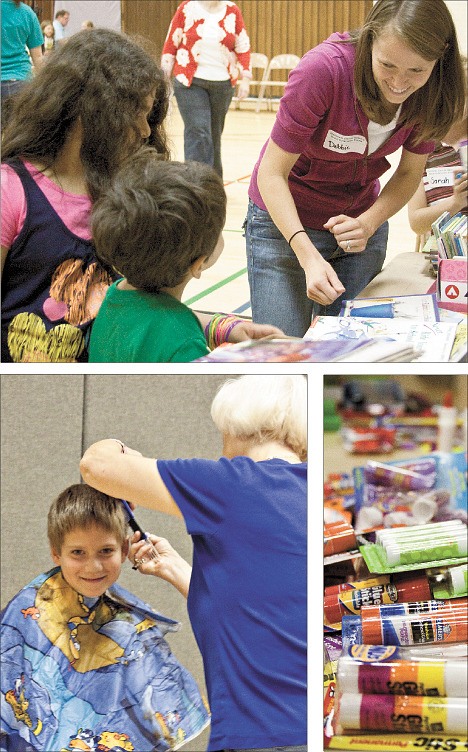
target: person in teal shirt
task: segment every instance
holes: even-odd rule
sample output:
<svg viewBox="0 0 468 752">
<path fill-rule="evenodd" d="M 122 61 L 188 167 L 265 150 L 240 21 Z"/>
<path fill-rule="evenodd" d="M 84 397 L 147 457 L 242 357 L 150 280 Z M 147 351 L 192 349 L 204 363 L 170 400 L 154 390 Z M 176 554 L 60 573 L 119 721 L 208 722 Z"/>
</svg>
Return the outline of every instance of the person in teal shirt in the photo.
<svg viewBox="0 0 468 752">
<path fill-rule="evenodd" d="M 1 110 L 2 130 L 8 116 L 8 101 L 32 74 L 32 65 L 37 69 L 43 64 L 42 50 L 43 36 L 38 18 L 31 8 L 19 0 L 1 0 Z"/>
<path fill-rule="evenodd" d="M 151 148 L 145 147 L 123 165 L 106 194 L 95 203 L 92 219 L 92 233 L 98 258 L 124 277 L 109 287 L 92 328 L 89 349 L 89 362 L 190 362 L 208 353 L 207 337 L 212 347 L 226 340 L 234 341 L 283 333 L 268 325 L 257 325 L 231 315 L 216 314 L 212 317 L 192 310 L 181 301 L 186 284 L 215 263 L 223 250 L 224 242 L 222 234 L 226 212 L 226 196 L 222 180 L 212 168 L 202 163 L 165 161 Z"/>
</svg>

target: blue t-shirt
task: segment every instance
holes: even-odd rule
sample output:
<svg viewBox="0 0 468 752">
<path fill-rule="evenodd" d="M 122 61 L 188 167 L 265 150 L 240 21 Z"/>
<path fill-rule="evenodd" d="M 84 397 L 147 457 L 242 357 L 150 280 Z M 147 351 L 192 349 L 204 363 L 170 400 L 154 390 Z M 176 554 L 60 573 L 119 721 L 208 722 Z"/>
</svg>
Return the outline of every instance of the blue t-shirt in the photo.
<svg viewBox="0 0 468 752">
<path fill-rule="evenodd" d="M 25 80 L 31 76 L 32 69 L 31 62 L 26 47 L 30 50 L 43 45 L 43 36 L 38 18 L 35 13 L 30 7 L 23 3 L 18 6 L 11 0 L 2 0 L 1 5 L 1 81 L 18 80 Z"/>
<path fill-rule="evenodd" d="M 291 464 L 279 459 L 255 462 L 245 456 L 215 461 L 195 459 L 156 462 L 162 478 L 182 513 L 194 546 L 193 569 L 188 600 L 188 609 L 194 633 L 202 655 L 212 716 L 212 728 L 208 750 L 236 747 L 241 748 L 298 745 L 307 743 L 306 722 L 306 506 L 307 464 Z"/>
</svg>

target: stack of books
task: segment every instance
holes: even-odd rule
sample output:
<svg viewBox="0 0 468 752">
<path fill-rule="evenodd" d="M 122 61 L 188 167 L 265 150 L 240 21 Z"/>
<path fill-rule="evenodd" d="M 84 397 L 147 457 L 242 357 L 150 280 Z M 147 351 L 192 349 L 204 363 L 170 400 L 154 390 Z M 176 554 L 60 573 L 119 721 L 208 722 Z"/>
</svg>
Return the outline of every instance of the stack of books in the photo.
<svg viewBox="0 0 468 752">
<path fill-rule="evenodd" d="M 450 304 L 452 309 L 463 313 L 467 312 L 468 265 L 467 244 L 467 216 L 461 212 L 451 216 L 444 211 L 432 226 L 433 234 L 437 245 L 438 257 L 437 280 L 437 298 L 443 304 Z"/>
<path fill-rule="evenodd" d="M 417 295 L 359 299 L 344 301 L 339 316 L 319 316 L 314 318 L 303 339 L 291 338 L 250 340 L 233 345 L 222 345 L 196 362 L 433 362 L 458 362 L 467 356 L 467 335 L 466 316 L 456 312 L 439 310 L 435 294 Z"/>
<path fill-rule="evenodd" d="M 432 225 L 432 229 L 437 245 L 439 259 L 450 259 L 460 257 L 467 259 L 467 216 L 461 212 L 451 216 L 448 212 L 443 212 Z"/>
</svg>

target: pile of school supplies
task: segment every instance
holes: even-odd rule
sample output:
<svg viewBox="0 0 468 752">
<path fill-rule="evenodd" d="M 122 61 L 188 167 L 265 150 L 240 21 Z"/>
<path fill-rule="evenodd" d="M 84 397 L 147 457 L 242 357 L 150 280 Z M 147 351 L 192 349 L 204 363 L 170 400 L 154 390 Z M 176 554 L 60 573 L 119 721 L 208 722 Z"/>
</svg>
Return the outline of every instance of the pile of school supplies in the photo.
<svg viewBox="0 0 468 752">
<path fill-rule="evenodd" d="M 467 353 L 467 337 L 466 316 L 459 312 L 439 310 L 436 294 L 383 297 L 344 301 L 339 316 L 316 316 L 303 338 L 284 337 L 279 339 L 266 337 L 258 340 L 249 340 L 234 344 L 223 344 L 195 362 L 432 362 L 460 361 Z"/>
<path fill-rule="evenodd" d="M 439 310 L 435 293 L 420 295 L 396 296 L 381 298 L 368 298 L 343 301 L 339 317 L 325 316 L 316 316 L 303 339 L 314 341 L 358 342 L 362 340 L 374 339 L 377 343 L 384 338 L 391 338 L 396 342 L 413 348 L 415 355 L 413 359 L 419 362 L 439 362 L 458 361 L 466 352 L 466 317 L 459 313 Z M 465 341 L 465 348 L 459 338 Z"/>
<path fill-rule="evenodd" d="M 353 471 L 353 482 L 346 498 L 349 518 L 325 526 L 324 572 L 324 748 L 343 750 L 401 750 L 440 749 L 465 750 L 467 742 L 468 589 L 466 455 L 455 453 L 438 453 L 398 463 L 369 462 Z M 422 502 L 421 511 L 434 513 L 430 520 L 420 524 L 410 508 L 395 524 L 385 519 L 407 498 Z M 361 509 L 380 511 L 380 516 L 366 529 L 360 528 L 356 521 Z M 324 489 L 328 505 L 333 503 L 333 490 L 339 496 L 341 483 L 333 488 L 329 478 Z M 444 521 L 433 522 L 441 510 L 445 509 Z M 350 486 L 349 477 L 343 485 Z"/>
</svg>

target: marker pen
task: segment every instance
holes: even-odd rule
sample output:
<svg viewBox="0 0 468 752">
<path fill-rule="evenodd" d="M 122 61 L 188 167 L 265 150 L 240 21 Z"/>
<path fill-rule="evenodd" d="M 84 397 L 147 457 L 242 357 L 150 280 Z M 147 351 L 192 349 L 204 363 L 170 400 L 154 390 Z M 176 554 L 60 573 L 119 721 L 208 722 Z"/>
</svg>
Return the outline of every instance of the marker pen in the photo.
<svg viewBox="0 0 468 752">
<path fill-rule="evenodd" d="M 467 556 L 468 550 L 468 540 L 465 531 L 461 531 L 455 535 L 453 533 L 449 536 L 435 536 L 430 543 L 427 540 L 419 541 L 413 539 L 407 542 L 399 541 L 393 544 L 385 544 L 383 546 L 389 566 L 412 564 L 423 562 L 436 561 L 450 558 Z"/>
<path fill-rule="evenodd" d="M 344 729 L 390 731 L 401 733 L 435 733 L 466 734 L 467 718 L 467 698 L 418 697 L 391 695 L 369 695 L 345 693 L 338 698 L 338 721 Z"/>
<path fill-rule="evenodd" d="M 431 601 L 390 605 L 364 607 L 361 611 L 361 640 L 362 644 L 406 645 L 419 644 L 431 642 L 462 642 L 467 640 L 468 634 L 468 610 L 466 597 L 449 601 Z"/>
<path fill-rule="evenodd" d="M 415 661 L 401 658 L 399 649 L 393 646 L 372 646 L 360 645 L 348 651 L 338 659 L 337 670 L 338 691 L 348 693 L 413 695 L 424 696 L 467 697 L 468 665 L 466 661 L 447 659 L 429 659 L 425 656 Z"/>
</svg>

